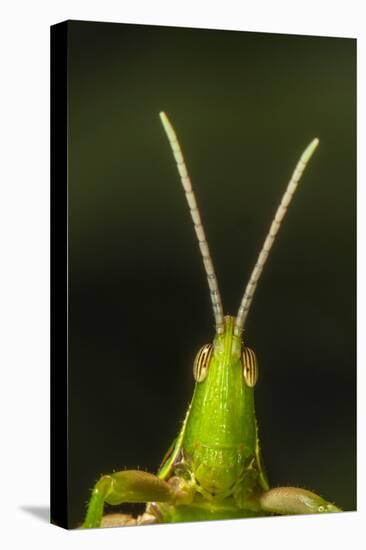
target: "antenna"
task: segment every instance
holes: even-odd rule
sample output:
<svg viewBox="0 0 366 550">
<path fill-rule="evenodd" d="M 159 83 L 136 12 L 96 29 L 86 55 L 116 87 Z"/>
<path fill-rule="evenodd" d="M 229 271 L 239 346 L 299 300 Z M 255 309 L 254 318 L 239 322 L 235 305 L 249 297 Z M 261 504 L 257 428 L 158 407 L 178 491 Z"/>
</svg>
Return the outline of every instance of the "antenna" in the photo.
<svg viewBox="0 0 366 550">
<path fill-rule="evenodd" d="M 247 315 L 251 304 L 256 287 L 269 253 L 288 207 L 296 190 L 298 184 L 307 164 L 319 143 L 319 139 L 315 138 L 307 147 L 301 156 L 296 166 L 289 183 L 278 208 L 269 230 L 246 288 L 241 302 L 235 322 L 234 330 L 234 334 L 238 336 L 242 333 Z"/>
<path fill-rule="evenodd" d="M 216 325 L 216 333 L 221 334 L 224 330 L 224 318 L 222 304 L 218 284 L 209 250 L 208 243 L 205 234 L 196 200 L 180 146 L 174 129 L 167 116 L 164 112 L 160 112 L 160 118 L 169 141 L 177 166 L 190 211 L 198 241 L 207 277 Z"/>
</svg>

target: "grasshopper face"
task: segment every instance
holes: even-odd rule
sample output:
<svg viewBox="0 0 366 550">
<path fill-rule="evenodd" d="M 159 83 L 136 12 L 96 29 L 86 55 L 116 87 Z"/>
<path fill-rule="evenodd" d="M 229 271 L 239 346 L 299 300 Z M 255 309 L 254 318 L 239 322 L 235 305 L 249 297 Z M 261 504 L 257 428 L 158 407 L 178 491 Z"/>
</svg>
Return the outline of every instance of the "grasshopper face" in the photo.
<svg viewBox="0 0 366 550">
<path fill-rule="evenodd" d="M 211 350 L 202 356 L 202 349 L 196 356 L 207 364 L 195 365 L 195 372 L 202 375 L 197 382 L 187 422 L 183 444 L 184 451 L 197 482 L 204 490 L 214 494 L 226 493 L 233 488 L 237 480 L 241 479 L 247 459 L 256 455 L 256 423 L 254 411 L 254 397 L 253 380 L 256 380 L 256 361 L 248 362 L 248 350 L 243 346 L 241 337 L 234 335 L 234 318 L 227 316 L 225 320 L 223 333 L 216 335 Z"/>
</svg>

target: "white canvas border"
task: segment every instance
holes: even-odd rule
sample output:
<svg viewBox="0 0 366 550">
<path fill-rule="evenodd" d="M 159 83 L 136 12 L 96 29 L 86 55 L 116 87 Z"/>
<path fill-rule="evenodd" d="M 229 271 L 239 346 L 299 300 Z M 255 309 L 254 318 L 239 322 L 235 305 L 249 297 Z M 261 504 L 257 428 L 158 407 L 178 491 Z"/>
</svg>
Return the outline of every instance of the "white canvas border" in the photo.
<svg viewBox="0 0 366 550">
<path fill-rule="evenodd" d="M 49 3 L 35 0 L 31 2 L 17 1 L 2 6 L 1 50 L 2 54 L 0 123 L 2 139 L 0 220 L 1 228 L 1 353 L 1 448 L 2 498 L 0 502 L 2 524 L 0 539 L 6 542 L 6 548 L 36 547 L 41 548 L 131 548 L 186 548 L 190 546 L 261 548 L 267 546 L 296 549 L 359 547 L 364 534 L 366 484 L 362 464 L 366 464 L 363 389 L 365 385 L 365 340 L 359 337 L 358 354 L 358 464 L 358 512 L 318 517 L 299 517 L 217 522 L 183 525 L 81 532 L 67 532 L 48 524 L 38 516 L 49 503 L 49 25 L 68 19 L 107 21 L 332 36 L 354 37 L 358 39 L 358 217 L 358 281 L 365 280 L 364 222 L 362 218 L 365 207 L 365 109 L 362 97 L 366 97 L 365 74 L 365 29 L 361 2 L 339 3 L 321 0 L 300 3 L 288 1 L 226 2 L 201 1 L 169 2 L 157 1 L 56 1 Z M 360 336 L 365 325 L 365 292 L 361 283 L 358 289 L 358 325 Z M 34 508 L 31 514 L 26 507 Z"/>
</svg>

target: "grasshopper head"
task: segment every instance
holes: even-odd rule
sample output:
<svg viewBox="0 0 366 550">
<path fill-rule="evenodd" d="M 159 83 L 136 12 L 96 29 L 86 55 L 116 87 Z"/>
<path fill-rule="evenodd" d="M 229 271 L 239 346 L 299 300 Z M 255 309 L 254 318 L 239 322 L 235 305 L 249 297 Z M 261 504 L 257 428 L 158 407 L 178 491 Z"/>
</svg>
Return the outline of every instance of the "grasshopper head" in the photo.
<svg viewBox="0 0 366 550">
<path fill-rule="evenodd" d="M 185 450 L 190 457 L 192 470 L 198 483 L 205 490 L 215 494 L 226 493 L 241 476 L 246 458 L 255 455 L 256 441 L 256 426 L 254 410 L 254 386 L 257 379 L 257 364 L 253 352 L 244 346 L 241 337 L 234 334 L 235 318 L 227 316 L 224 320 L 224 331 L 216 336 L 213 343 L 204 347 L 198 352 L 194 364 L 194 375 L 197 382 L 186 427 L 183 445 Z"/>
</svg>

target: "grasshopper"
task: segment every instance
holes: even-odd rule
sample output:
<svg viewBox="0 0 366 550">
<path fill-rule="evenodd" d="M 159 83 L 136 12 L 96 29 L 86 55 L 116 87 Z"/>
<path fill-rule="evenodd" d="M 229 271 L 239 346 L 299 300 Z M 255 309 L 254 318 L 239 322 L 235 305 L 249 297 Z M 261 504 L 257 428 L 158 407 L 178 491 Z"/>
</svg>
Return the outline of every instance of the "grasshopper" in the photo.
<svg viewBox="0 0 366 550">
<path fill-rule="evenodd" d="M 296 487 L 280 487 L 270 488 L 262 461 L 254 403 L 254 388 L 258 378 L 258 367 L 255 354 L 243 341 L 243 329 L 258 281 L 282 221 L 304 170 L 319 143 L 317 138 L 312 140 L 300 157 L 273 220 L 247 285 L 236 316 L 224 316 L 218 284 L 200 214 L 177 136 L 166 114 L 161 111 L 160 118 L 174 156 L 193 222 L 207 278 L 215 321 L 216 333 L 213 342 L 202 347 L 196 355 L 193 366 L 195 385 L 193 396 L 180 431 L 167 452 L 156 475 L 141 470 L 126 470 L 102 476 L 95 484 L 88 506 L 83 528 L 239 518 L 275 515 L 341 512 L 340 508 L 315 493 Z M 126 503 L 146 503 L 145 512 L 136 518 L 125 514 L 104 514 L 104 503 L 111 505 Z"/>
</svg>

